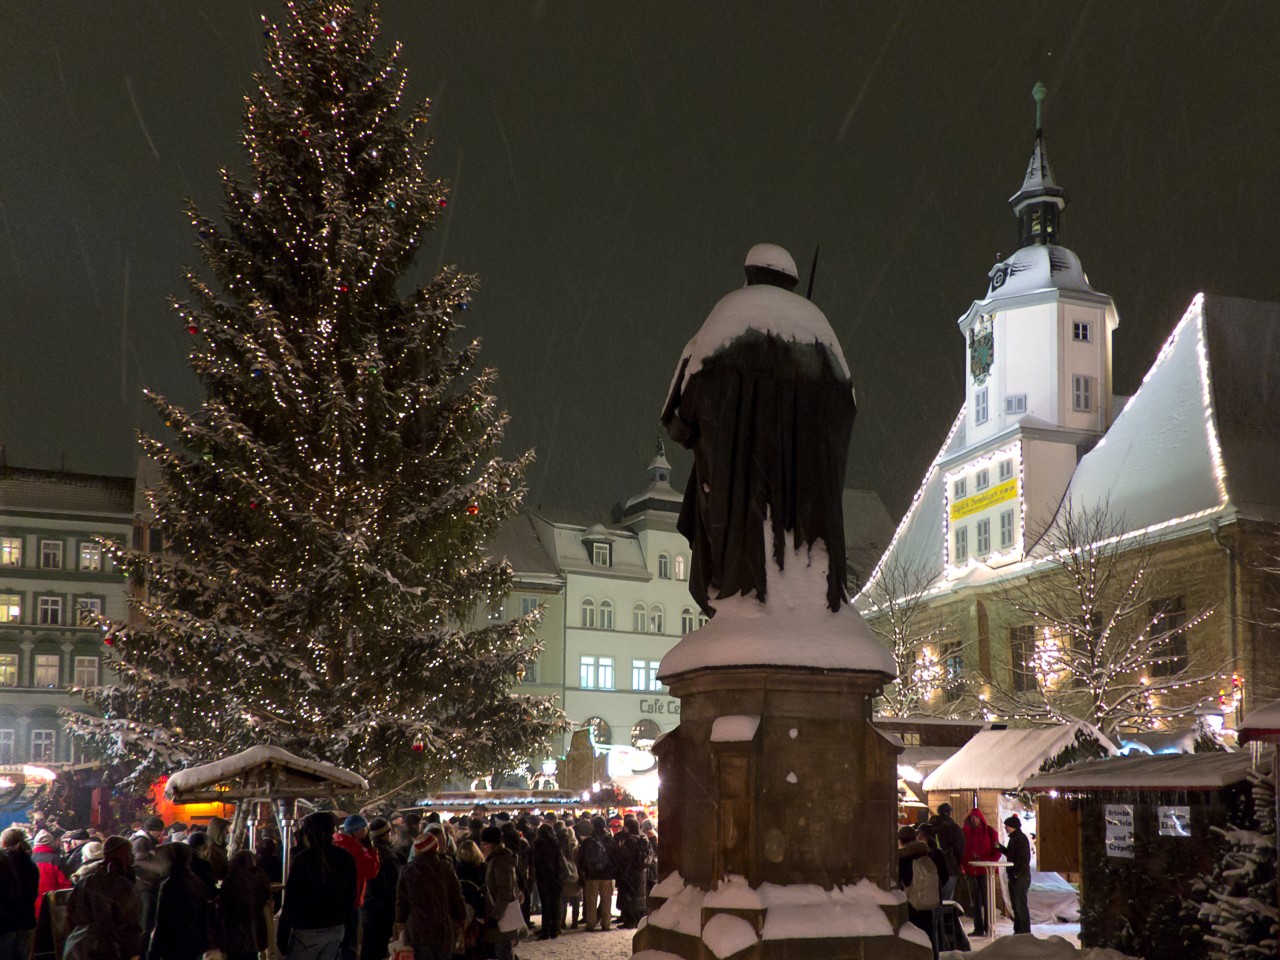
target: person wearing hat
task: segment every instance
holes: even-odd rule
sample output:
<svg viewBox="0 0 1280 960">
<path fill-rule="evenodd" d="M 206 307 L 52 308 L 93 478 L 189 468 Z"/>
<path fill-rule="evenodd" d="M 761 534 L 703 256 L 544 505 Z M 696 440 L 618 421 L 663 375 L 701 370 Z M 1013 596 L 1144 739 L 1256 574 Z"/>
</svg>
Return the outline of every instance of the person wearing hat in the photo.
<svg viewBox="0 0 1280 960">
<path fill-rule="evenodd" d="M 220 883 L 226 878 L 229 864 L 228 853 L 230 822 L 223 818 L 216 815 L 210 818 L 206 832 L 209 840 L 208 859 L 216 882 Z"/>
<path fill-rule="evenodd" d="M 39 869 L 32 863 L 30 849 L 26 842 L 26 835 L 20 828 L 10 828 L 0 835 L 0 958 L 24 958 L 30 955 L 36 924 L 35 901 L 40 879 Z"/>
<path fill-rule="evenodd" d="M 368 821 L 358 813 L 347 817 L 334 840 L 334 846 L 350 855 L 354 860 L 356 868 L 356 891 L 354 901 L 346 916 L 346 930 L 340 955 L 343 960 L 357 960 L 361 914 L 367 883 L 376 876 L 380 868 L 380 861 L 377 853 L 372 850 L 369 838 Z"/>
<path fill-rule="evenodd" d="M 396 886 L 394 929 L 414 951 L 415 960 L 450 960 L 456 937 L 466 922 L 466 910 L 459 881 L 451 864 L 443 858 L 440 833 L 428 829 L 414 843 L 414 857 L 399 874 Z"/>
<path fill-rule="evenodd" d="M 287 960 L 328 960 L 336 956 L 344 938 L 345 920 L 351 913 L 356 894 L 356 866 L 352 857 L 334 845 L 334 815 L 322 811 L 311 814 L 303 820 L 299 832 L 299 850 L 294 858 L 286 883 L 280 925 L 277 932 L 278 945 Z"/>
<path fill-rule="evenodd" d="M 135 960 L 142 952 L 142 905 L 132 869 L 133 855 L 130 842 L 123 837 L 111 836 L 104 842 L 102 864 L 73 889 L 67 908 L 68 925 L 71 930 L 64 947 L 63 960 Z"/>
<path fill-rule="evenodd" d="M 393 825 L 384 818 L 376 817 L 369 824 L 369 838 L 374 852 L 379 858 L 379 871 L 366 885 L 364 903 L 361 909 L 363 936 L 361 954 L 362 960 L 385 960 L 395 921 L 396 893 L 401 864 L 393 843 Z"/>
<path fill-rule="evenodd" d="M 40 879 L 35 907 L 38 922 L 45 894 L 70 887 L 71 883 L 64 872 L 56 840 L 50 832 L 42 829 L 34 836 L 32 859 L 39 869 Z"/>
<path fill-rule="evenodd" d="M 608 931 L 611 926 L 614 882 L 616 875 L 613 853 L 613 838 L 608 832 L 606 819 L 597 815 L 590 821 L 591 833 L 580 841 L 577 851 L 577 864 L 584 891 L 584 919 L 586 932 L 591 932 L 598 927 L 603 931 Z"/>
<path fill-rule="evenodd" d="M 211 905 L 214 893 L 203 878 L 191 869 L 196 856 L 189 844 L 175 843 L 169 851 L 169 871 L 159 890 L 154 934 L 149 946 L 148 960 L 199 960 L 210 947 L 210 933 L 213 919 Z"/>
<path fill-rule="evenodd" d="M 103 856 L 104 844 L 98 841 L 89 841 L 80 848 L 81 854 L 79 868 L 72 874 L 71 878 L 74 886 L 82 883 L 85 878 L 101 866 Z"/>
<path fill-rule="evenodd" d="M 1021 819 L 1014 814 L 1003 821 L 1007 836 L 1007 842 L 999 848 L 1007 857 L 1010 863 L 1007 873 L 1011 909 L 1013 913 L 1015 934 L 1031 932 L 1028 899 L 1031 879 L 1030 868 L 1030 844 L 1028 838 L 1021 828 Z"/>
<path fill-rule="evenodd" d="M 498 827 L 488 826 L 481 831 L 480 846 L 485 858 L 485 889 L 486 929 L 494 936 L 497 960 L 514 960 L 514 943 L 518 936 L 517 931 L 503 932 L 499 926 L 510 905 L 518 902 L 521 895 L 517 877 L 518 855 L 503 843 L 503 833 Z"/>
<path fill-rule="evenodd" d="M 87 829 L 77 829 L 64 834 L 62 841 L 65 852 L 63 860 L 63 871 L 72 878 L 83 862 L 83 853 L 85 845 L 92 839 Z"/>
</svg>

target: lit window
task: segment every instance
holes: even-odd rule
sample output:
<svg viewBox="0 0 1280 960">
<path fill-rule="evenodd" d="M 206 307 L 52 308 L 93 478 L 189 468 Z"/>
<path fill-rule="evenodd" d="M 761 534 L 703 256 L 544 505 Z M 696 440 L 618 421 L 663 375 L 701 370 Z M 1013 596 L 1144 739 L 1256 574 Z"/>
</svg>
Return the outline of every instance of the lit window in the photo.
<svg viewBox="0 0 1280 960">
<path fill-rule="evenodd" d="M 16 687 L 18 682 L 18 654 L 0 654 L 0 687 Z"/>
<path fill-rule="evenodd" d="M 647 632 L 648 620 L 648 613 L 647 609 L 643 603 L 637 603 L 633 608 L 633 631 L 641 633 Z"/>
<path fill-rule="evenodd" d="M 681 634 L 687 634 L 693 632 L 696 627 L 696 618 L 693 609 L 686 606 L 681 613 Z"/>
<path fill-rule="evenodd" d="M 594 628 L 596 623 L 596 609 L 594 601 L 590 599 L 583 599 L 581 606 L 581 626 L 585 628 Z"/>
<path fill-rule="evenodd" d="M 1013 688 L 1016 693 L 1037 690 L 1035 665 L 1036 628 L 1033 624 L 1010 627 L 1010 647 Z"/>
<path fill-rule="evenodd" d="M 975 552 L 977 556 L 982 556 L 990 553 L 990 523 L 989 519 L 981 519 L 976 522 L 975 527 Z"/>
<path fill-rule="evenodd" d="M 911 747 L 916 747 L 921 746 L 921 734 L 917 731 L 904 731 L 899 734 L 904 746 Z"/>
<path fill-rule="evenodd" d="M 662 687 L 661 683 L 656 679 L 660 661 L 632 660 L 632 689 L 636 691 L 660 691 Z"/>
<path fill-rule="evenodd" d="M 607 745 L 612 743 L 612 735 L 610 726 L 606 721 L 599 717 L 593 717 L 583 722 L 583 727 L 591 730 L 591 736 L 595 743 L 603 745 Z"/>
<path fill-rule="evenodd" d="M 76 656 L 74 662 L 74 681 L 75 685 L 82 688 L 96 686 L 98 682 L 99 674 L 98 668 L 99 662 L 97 657 Z"/>
<path fill-rule="evenodd" d="M 974 408 L 975 424 L 978 425 L 984 424 L 988 419 L 988 396 L 987 387 L 983 388 L 975 392 L 974 399 Z"/>
<path fill-rule="evenodd" d="M 34 687 L 53 688 L 59 687 L 60 656 L 55 655 L 36 655 L 34 659 L 34 670 L 33 683 Z"/>
<path fill-rule="evenodd" d="M 1014 538 L 1014 509 L 1004 510 L 1000 515 L 1000 545 L 1002 549 L 1008 548 L 1012 546 Z"/>
<path fill-rule="evenodd" d="M 599 689 L 614 689 L 615 684 L 614 673 L 614 659 L 611 657 L 602 657 L 597 657 L 596 676 L 596 687 Z"/>
<path fill-rule="evenodd" d="M 94 617 L 102 614 L 102 599 L 97 597 L 81 597 L 76 599 L 77 611 L 77 624 L 83 626 L 92 626 Z"/>
<path fill-rule="evenodd" d="M 659 634 L 664 633 L 664 612 L 662 606 L 654 604 L 650 609 L 649 614 L 649 632 Z"/>
<path fill-rule="evenodd" d="M 53 626 L 62 624 L 62 598 L 55 596 L 44 596 L 38 598 L 38 611 L 37 624 Z"/>
<path fill-rule="evenodd" d="M 611 601 L 606 600 L 602 600 L 599 605 L 598 612 L 598 625 L 600 629 L 611 630 L 614 628 L 614 616 L 613 607 Z"/>
<path fill-rule="evenodd" d="M 31 739 L 31 759 L 32 763 L 47 762 L 53 762 L 55 754 L 56 731 L 47 729 L 32 730 Z"/>
<path fill-rule="evenodd" d="M 677 556 L 675 559 L 675 579 L 681 581 L 686 580 L 686 560 L 684 556 Z"/>
<path fill-rule="evenodd" d="M 610 544 L 606 543 L 593 543 L 592 560 L 593 564 L 599 566 L 611 566 L 611 555 Z"/>
<path fill-rule="evenodd" d="M 989 470 L 985 468 L 977 471 L 975 478 L 975 490 L 980 491 L 987 489 L 989 485 Z"/>
<path fill-rule="evenodd" d="M 1093 392 L 1092 385 L 1092 378 L 1085 375 L 1074 374 L 1072 378 L 1072 394 L 1073 410 L 1077 412 L 1089 412 L 1093 409 L 1092 396 Z"/>
<path fill-rule="evenodd" d="M 11 764 L 15 762 L 14 752 L 15 738 L 15 731 L 12 729 L 0 729 L 0 764 Z"/>
<path fill-rule="evenodd" d="M 0 566 L 20 566 L 22 562 L 22 539 L 18 537 L 0 537 Z"/>
<path fill-rule="evenodd" d="M 953 488 L 953 499 L 958 500 L 964 498 L 967 493 L 967 484 L 966 479 L 961 478 L 954 481 Z"/>
<path fill-rule="evenodd" d="M 1018 394 L 1005 397 L 1005 414 L 1021 414 L 1026 412 L 1027 408 L 1027 398 L 1026 394 Z"/>
<path fill-rule="evenodd" d="M 650 750 L 661 732 L 656 722 L 647 718 L 642 718 L 633 726 L 631 736 L 632 746 L 641 750 Z"/>
<path fill-rule="evenodd" d="M 1077 321 L 1072 323 L 1073 333 L 1073 340 L 1080 342 L 1091 342 L 1091 323 Z"/>
<path fill-rule="evenodd" d="M 100 544 L 93 542 L 83 542 L 80 546 L 80 570 L 87 572 L 100 572 L 102 568 L 102 549 Z"/>
<path fill-rule="evenodd" d="M 967 528 L 963 527 L 959 527 L 954 532 L 954 553 L 953 562 L 960 563 L 968 559 L 968 547 Z"/>
<path fill-rule="evenodd" d="M 1185 631 L 1180 629 L 1187 619 L 1184 596 L 1177 596 L 1152 602 L 1149 609 L 1150 624 L 1148 636 L 1153 640 L 1149 651 L 1151 659 L 1150 671 L 1153 676 L 1176 676 L 1188 667 L 1188 651 Z"/>
<path fill-rule="evenodd" d="M 582 689 L 594 689 L 596 681 L 596 670 L 595 672 L 596 658 L 593 656 L 580 656 L 580 677 L 579 684 Z"/>
<path fill-rule="evenodd" d="M 63 542 L 48 540 L 40 542 L 40 567 L 46 569 L 61 569 L 63 565 Z"/>
<path fill-rule="evenodd" d="M 670 556 L 664 553 L 659 555 L 658 560 L 658 577 L 662 579 L 671 579 L 671 560 Z"/>
<path fill-rule="evenodd" d="M 17 594 L 0 594 L 0 623 L 18 623 L 21 619 L 21 596 Z"/>
<path fill-rule="evenodd" d="M 998 468 L 998 473 L 1000 481 L 1004 481 L 1012 478 L 1013 474 L 1013 461 L 1007 459 L 1000 461 Z"/>
<path fill-rule="evenodd" d="M 648 668 L 649 691 L 662 691 L 663 685 L 658 678 L 658 672 L 660 665 L 660 661 L 650 661 Z"/>
</svg>

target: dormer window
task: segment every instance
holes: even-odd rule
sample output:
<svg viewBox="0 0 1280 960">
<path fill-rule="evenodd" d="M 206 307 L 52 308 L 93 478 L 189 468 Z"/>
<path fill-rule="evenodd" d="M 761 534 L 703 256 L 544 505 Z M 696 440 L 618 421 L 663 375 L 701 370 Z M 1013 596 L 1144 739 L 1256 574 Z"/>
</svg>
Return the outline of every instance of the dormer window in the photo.
<svg viewBox="0 0 1280 960">
<path fill-rule="evenodd" d="M 682 556 L 675 556 L 675 579 L 681 581 L 686 580 L 686 559 Z"/>
<path fill-rule="evenodd" d="M 671 579 L 671 557 L 664 553 L 659 555 L 658 560 L 658 577 L 661 579 Z"/>
<path fill-rule="evenodd" d="M 611 545 L 606 542 L 597 542 L 592 544 L 592 561 L 593 565 L 607 567 L 611 566 Z"/>
<path fill-rule="evenodd" d="M 1077 342 L 1091 342 L 1091 324 L 1088 322 L 1077 321 L 1072 323 L 1073 335 L 1073 340 Z"/>
</svg>

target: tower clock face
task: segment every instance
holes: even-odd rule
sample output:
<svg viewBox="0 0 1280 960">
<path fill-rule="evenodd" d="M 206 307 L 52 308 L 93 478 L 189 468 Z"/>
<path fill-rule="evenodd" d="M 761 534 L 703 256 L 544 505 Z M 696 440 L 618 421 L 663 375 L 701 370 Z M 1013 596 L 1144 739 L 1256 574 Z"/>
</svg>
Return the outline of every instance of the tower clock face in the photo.
<svg viewBox="0 0 1280 960">
<path fill-rule="evenodd" d="M 970 370 L 975 385 L 981 386 L 988 379 L 994 358 L 994 338 L 993 315 L 983 314 L 969 333 Z"/>
</svg>

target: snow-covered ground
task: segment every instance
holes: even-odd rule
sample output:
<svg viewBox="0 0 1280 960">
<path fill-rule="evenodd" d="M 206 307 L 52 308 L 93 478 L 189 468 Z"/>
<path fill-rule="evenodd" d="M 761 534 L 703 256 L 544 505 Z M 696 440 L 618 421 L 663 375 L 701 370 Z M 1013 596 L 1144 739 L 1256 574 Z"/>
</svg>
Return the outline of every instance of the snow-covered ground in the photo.
<svg viewBox="0 0 1280 960">
<path fill-rule="evenodd" d="M 1122 960 L 1122 955 L 1112 951 L 1078 950 L 1078 925 L 1032 925 L 1032 939 L 1025 938 L 1011 939 L 1011 923 L 1004 921 L 997 926 L 1001 935 L 994 943 L 981 939 L 973 942 L 974 953 L 943 952 L 940 960 L 961 960 L 980 956 L 986 960 Z M 550 941 L 528 940 L 517 945 L 516 953 L 519 960 L 628 960 L 632 954 L 632 941 L 635 931 L 615 928 L 608 931 L 587 933 L 581 929 L 564 931 L 558 939 Z"/>
</svg>

